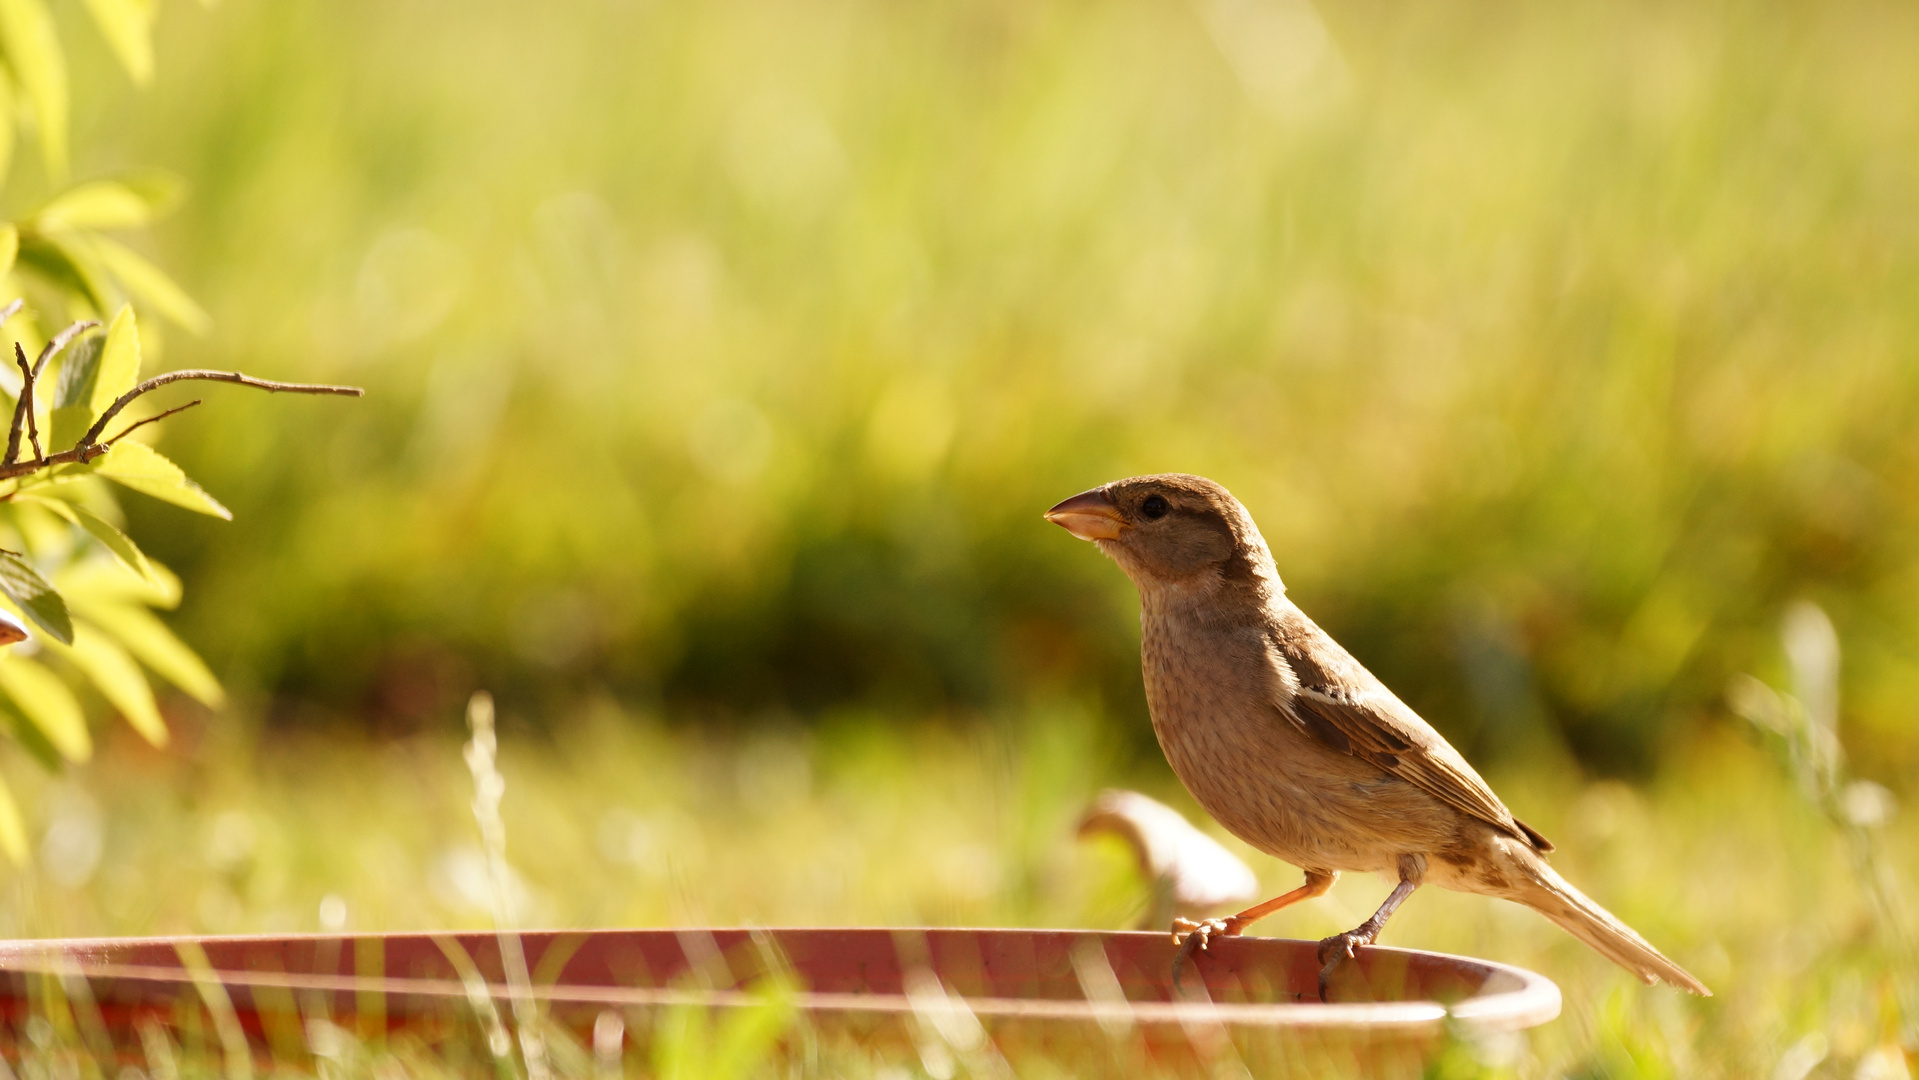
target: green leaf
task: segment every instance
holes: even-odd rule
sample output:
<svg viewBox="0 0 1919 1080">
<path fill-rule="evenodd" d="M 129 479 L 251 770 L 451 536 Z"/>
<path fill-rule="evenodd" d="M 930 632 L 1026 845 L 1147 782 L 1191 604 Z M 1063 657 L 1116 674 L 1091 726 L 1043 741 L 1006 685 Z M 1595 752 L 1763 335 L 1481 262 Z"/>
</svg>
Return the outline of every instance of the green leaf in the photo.
<svg viewBox="0 0 1919 1080">
<path fill-rule="evenodd" d="M 70 344 L 62 362 L 61 371 L 53 396 L 53 407 L 79 406 L 85 407 L 90 405 L 98 378 L 104 343 L 102 336 L 90 333 L 82 335 L 79 341 Z"/>
<path fill-rule="evenodd" d="M 81 521 L 75 512 L 75 504 L 61 499 L 53 498 L 40 494 L 17 494 L 11 501 L 17 505 L 31 505 L 43 508 L 64 520 L 68 525 L 79 526 Z"/>
<path fill-rule="evenodd" d="M 150 78 L 153 68 L 151 29 L 154 14 L 152 4 L 141 0 L 87 0 L 87 5 L 99 29 L 135 83 L 144 85 Z"/>
<path fill-rule="evenodd" d="M 0 277 L 11 271 L 18 255 L 19 247 L 19 234 L 16 226 L 10 223 L 0 226 Z M 0 151 L 0 179 L 5 177 L 5 153 Z M 11 127 L 0 121 L 0 131 L 10 131 Z M 0 94 L 0 110 L 5 108 L 4 94 Z M 3 70 L 0 70 L 0 84 L 5 82 Z M 5 116 L 4 112 L 0 112 L 0 116 Z"/>
<path fill-rule="evenodd" d="M 148 564 L 153 576 L 149 581 L 133 574 L 115 559 L 85 559 L 69 562 L 56 573 L 54 579 L 57 588 L 75 610 L 96 622 L 102 622 L 94 608 L 97 603 L 126 603 L 171 609 L 177 606 L 182 596 L 182 588 L 178 576 L 160 562 L 148 558 Z M 57 492 L 65 489 L 63 485 L 49 490 Z"/>
<path fill-rule="evenodd" d="M 150 584 L 159 585 L 160 581 L 147 557 L 122 530 L 83 505 L 62 499 L 31 495 L 18 495 L 15 500 L 42 506 L 74 525 L 83 528 L 97 539 L 126 567 L 139 575 Z"/>
<path fill-rule="evenodd" d="M 15 866 L 25 865 L 29 860 L 29 849 L 24 823 L 17 805 L 6 785 L 0 781 L 0 849 Z"/>
<path fill-rule="evenodd" d="M 92 745 L 81 708 L 74 696 L 52 672 L 35 662 L 18 656 L 8 655 L 0 658 L 0 688 L 66 760 L 78 762 L 90 758 Z"/>
<path fill-rule="evenodd" d="M 31 231 L 20 237 L 19 264 L 68 294 L 69 300 L 80 300 L 92 311 L 110 310 L 111 287 L 101 262 L 79 234 L 53 236 Z"/>
<path fill-rule="evenodd" d="M 145 303 L 157 313 L 194 334 L 204 334 L 211 326 L 211 317 L 161 270 L 128 247 L 106 237 L 90 236 L 90 244 L 99 261 L 136 299 Z"/>
<path fill-rule="evenodd" d="M 48 435 L 50 451 L 74 446 L 90 427 L 95 415 L 91 406 L 99 376 L 104 349 L 103 338 L 97 334 L 88 334 L 69 346 L 62 361 L 60 374 L 54 393 Z"/>
<path fill-rule="evenodd" d="M 72 509 L 81 526 L 97 539 L 125 566 L 139 575 L 150 584 L 159 585 L 160 581 L 151 562 L 126 534 L 112 523 L 81 506 L 73 506 Z"/>
<path fill-rule="evenodd" d="M 113 635 L 146 666 L 193 698 L 210 707 L 219 706 L 224 700 L 224 690 L 201 659 L 150 611 L 129 604 L 109 603 L 88 603 L 81 609 L 85 615 Z"/>
<path fill-rule="evenodd" d="M 71 644 L 73 631 L 72 622 L 64 600 L 51 584 L 20 556 L 12 552 L 0 551 L 0 591 L 49 634 L 62 643 Z"/>
<path fill-rule="evenodd" d="M 123 305 L 110 324 L 105 340 L 90 404 L 92 413 L 96 417 L 136 384 L 141 366 L 141 347 L 136 318 L 131 307 Z"/>
<path fill-rule="evenodd" d="M 168 740 L 168 733 L 149 685 L 130 655 L 98 629 L 82 623 L 77 626 L 72 647 L 56 647 L 58 651 L 86 674 L 107 700 L 125 716 L 131 726 L 153 746 L 164 746 Z"/>
<path fill-rule="evenodd" d="M 0 47 L 9 66 L 31 104 L 37 121 L 43 154 L 50 175 L 63 177 L 67 168 L 68 85 L 64 59 L 54 21 L 42 0 L 0 0 Z"/>
<path fill-rule="evenodd" d="M 231 521 L 232 514 L 215 499 L 187 477 L 179 467 L 146 444 L 132 441 L 121 441 L 93 464 L 95 473 L 135 490 L 188 509 Z"/>
<path fill-rule="evenodd" d="M 94 230 L 138 227 L 148 224 L 151 218 L 151 208 L 147 200 L 123 184 L 112 181 L 96 181 L 78 185 L 54 197 L 28 219 L 34 227 L 50 232 L 75 229 Z"/>
</svg>

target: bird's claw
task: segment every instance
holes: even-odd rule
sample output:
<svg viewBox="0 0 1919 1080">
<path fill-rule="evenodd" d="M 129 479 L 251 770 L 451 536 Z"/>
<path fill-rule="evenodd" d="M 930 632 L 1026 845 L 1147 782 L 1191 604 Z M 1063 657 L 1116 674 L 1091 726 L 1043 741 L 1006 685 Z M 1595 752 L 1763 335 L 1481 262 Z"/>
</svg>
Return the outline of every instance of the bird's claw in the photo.
<svg viewBox="0 0 1919 1080">
<path fill-rule="evenodd" d="M 1189 958 L 1199 951 L 1206 951 L 1213 936 L 1235 936 L 1241 931 L 1237 920 L 1232 918 L 1217 918 L 1198 921 L 1177 917 L 1172 922 L 1171 936 L 1173 943 L 1179 947 L 1172 969 L 1172 980 L 1176 990 L 1179 986 L 1184 967 Z"/>
<path fill-rule="evenodd" d="M 1373 936 L 1360 931 L 1350 931 L 1321 940 L 1317 947 L 1317 955 L 1322 964 L 1329 964 L 1340 958 L 1353 959 L 1357 948 L 1372 944 Z"/>
<path fill-rule="evenodd" d="M 1318 978 L 1318 988 L 1321 1002 L 1327 1001 L 1330 977 L 1341 961 L 1354 959 L 1358 948 L 1372 944 L 1375 934 L 1366 932 L 1363 928 L 1332 936 L 1320 941 L 1317 947 L 1317 956 L 1322 965 Z"/>
<path fill-rule="evenodd" d="M 1202 950 L 1206 949 L 1212 935 L 1230 936 L 1239 932 L 1232 919 L 1218 918 L 1197 921 L 1177 917 L 1172 920 L 1171 938 L 1173 943 L 1185 949 L 1196 948 Z M 1192 944 L 1196 940 L 1196 946 Z"/>
</svg>

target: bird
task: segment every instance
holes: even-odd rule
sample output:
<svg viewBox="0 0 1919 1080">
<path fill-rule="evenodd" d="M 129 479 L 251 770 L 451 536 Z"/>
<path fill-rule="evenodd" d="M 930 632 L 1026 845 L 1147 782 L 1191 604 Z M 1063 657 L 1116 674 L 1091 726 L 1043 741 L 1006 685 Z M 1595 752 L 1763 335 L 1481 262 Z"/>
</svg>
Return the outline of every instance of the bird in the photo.
<svg viewBox="0 0 1919 1080">
<path fill-rule="evenodd" d="M 1116 836 L 1130 849 L 1144 878 L 1150 883 L 1152 894 L 1144 925 L 1161 925 L 1174 916 L 1201 915 L 1258 898 L 1258 877 L 1245 863 L 1171 807 L 1138 792 L 1110 788 L 1096 795 L 1076 827 L 1081 840 L 1102 834 Z"/>
<path fill-rule="evenodd" d="M 1375 913 L 1353 929 L 1318 942 L 1321 998 L 1336 967 L 1376 941 L 1391 916 L 1421 884 L 1508 899 L 1530 907 L 1648 984 L 1663 982 L 1709 997 L 1707 986 L 1561 877 L 1546 860 L 1553 843 L 1514 815 L 1459 752 L 1289 599 L 1268 547 L 1247 510 L 1222 486 L 1201 476 L 1171 473 L 1115 480 L 1059 502 L 1043 515 L 1115 561 L 1136 586 L 1140 598 L 1142 676 L 1153 729 L 1170 766 L 1196 801 L 1226 829 L 1253 847 L 1304 870 L 1302 886 L 1225 918 L 1173 920 L 1176 968 L 1219 937 L 1232 936 L 1279 909 L 1325 894 L 1342 872 L 1379 872 L 1397 883 Z"/>
</svg>

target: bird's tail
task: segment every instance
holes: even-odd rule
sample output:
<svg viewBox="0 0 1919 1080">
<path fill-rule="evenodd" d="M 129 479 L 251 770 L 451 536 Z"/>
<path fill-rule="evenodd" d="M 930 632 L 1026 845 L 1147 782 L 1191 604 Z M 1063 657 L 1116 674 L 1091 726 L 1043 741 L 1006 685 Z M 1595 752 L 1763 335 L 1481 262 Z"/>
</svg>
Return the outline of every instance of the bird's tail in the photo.
<svg viewBox="0 0 1919 1080">
<path fill-rule="evenodd" d="M 1703 996 L 1711 996 L 1711 991 L 1694 976 L 1668 959 L 1636 932 L 1567 882 L 1542 859 L 1535 856 L 1523 860 L 1522 878 L 1511 898 L 1533 908 L 1607 958 L 1630 971 L 1649 984 L 1664 981 Z"/>
</svg>

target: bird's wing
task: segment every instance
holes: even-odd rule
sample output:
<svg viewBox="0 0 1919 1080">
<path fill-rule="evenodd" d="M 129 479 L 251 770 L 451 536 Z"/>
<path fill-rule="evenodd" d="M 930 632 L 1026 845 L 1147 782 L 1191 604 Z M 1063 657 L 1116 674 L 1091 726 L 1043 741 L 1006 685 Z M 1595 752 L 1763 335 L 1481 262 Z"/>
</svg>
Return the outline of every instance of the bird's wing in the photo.
<svg viewBox="0 0 1919 1080">
<path fill-rule="evenodd" d="M 1516 818 L 1458 751 L 1320 629 L 1300 614 L 1296 623 L 1284 623 L 1271 635 L 1273 659 L 1292 675 L 1281 682 L 1294 692 L 1281 695 L 1277 703 L 1283 713 L 1310 737 L 1343 752 L 1350 753 L 1459 810 L 1544 851 L 1553 850 L 1551 842 Z"/>
</svg>

